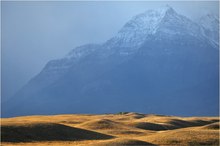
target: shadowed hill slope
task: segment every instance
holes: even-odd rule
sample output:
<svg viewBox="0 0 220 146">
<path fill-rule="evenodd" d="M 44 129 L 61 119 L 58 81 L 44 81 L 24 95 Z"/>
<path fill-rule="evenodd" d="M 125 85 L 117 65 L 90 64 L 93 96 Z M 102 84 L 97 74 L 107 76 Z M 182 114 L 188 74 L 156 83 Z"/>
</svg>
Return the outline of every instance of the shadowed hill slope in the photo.
<svg viewBox="0 0 220 146">
<path fill-rule="evenodd" d="M 113 140 L 109 140 L 111 141 L 96 144 L 96 146 L 131 146 L 129 145 L 136 146 L 143 146 L 141 145 L 146 146 L 155 146 L 154 144 L 143 141 L 131 139 L 115 139 Z"/>
<path fill-rule="evenodd" d="M 96 132 L 78 128 L 66 126 L 64 125 L 53 123 L 33 123 L 35 124 L 15 125 L 5 125 L 1 127 L 1 140 L 4 142 L 19 142 L 40 141 L 67 141 L 84 140 L 88 140 L 109 139 L 114 137 L 109 135 L 103 134 Z"/>
</svg>

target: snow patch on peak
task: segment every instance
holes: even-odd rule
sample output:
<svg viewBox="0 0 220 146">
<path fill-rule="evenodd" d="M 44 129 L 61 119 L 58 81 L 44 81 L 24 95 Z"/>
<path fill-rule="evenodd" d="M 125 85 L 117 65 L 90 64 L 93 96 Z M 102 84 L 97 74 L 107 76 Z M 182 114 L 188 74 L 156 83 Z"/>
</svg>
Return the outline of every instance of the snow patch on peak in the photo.
<svg viewBox="0 0 220 146">
<path fill-rule="evenodd" d="M 201 17 L 199 21 L 200 21 L 201 25 L 205 28 L 210 30 L 215 29 L 216 29 L 217 25 L 215 25 L 219 23 L 219 21 L 218 16 L 214 14 L 210 13 L 207 13 L 207 14 Z"/>
<path fill-rule="evenodd" d="M 122 47 L 129 47 L 140 46 L 146 38 L 146 37 L 150 35 L 155 34 L 161 22 L 166 15 L 177 15 L 177 13 L 169 6 L 165 6 L 165 7 L 158 9 L 152 10 L 148 10 L 143 13 L 140 14 L 133 17 L 132 18 L 129 22 L 127 22 L 124 26 L 118 33 L 118 34 L 107 42 L 108 46 L 110 43 L 110 45 Z"/>
<path fill-rule="evenodd" d="M 88 44 L 81 46 L 77 47 L 71 51 L 71 52 L 67 54 L 65 58 L 68 59 L 75 59 L 75 60 L 87 55 L 96 50 L 101 47 L 99 46 L 101 45 L 95 44 Z"/>
<path fill-rule="evenodd" d="M 203 16 L 200 18 L 198 23 L 202 26 L 202 29 L 203 33 L 207 38 L 208 39 L 212 42 L 218 45 L 219 43 L 219 20 L 217 15 L 211 13 L 207 13 L 207 14 Z"/>
</svg>

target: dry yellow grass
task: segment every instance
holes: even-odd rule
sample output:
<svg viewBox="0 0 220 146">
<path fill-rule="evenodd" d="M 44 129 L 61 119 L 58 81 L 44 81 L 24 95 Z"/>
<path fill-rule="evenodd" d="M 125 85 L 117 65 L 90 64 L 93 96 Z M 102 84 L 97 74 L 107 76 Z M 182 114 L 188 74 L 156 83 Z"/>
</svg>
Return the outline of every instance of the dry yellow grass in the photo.
<svg viewBox="0 0 220 146">
<path fill-rule="evenodd" d="M 28 146 L 37 145 L 41 146 L 45 145 L 58 146 L 63 145 L 94 146 L 98 146 L 111 145 L 115 146 L 122 145 L 219 145 L 219 117 L 181 117 L 157 115 L 150 115 L 135 113 L 126 113 L 122 114 L 115 114 L 93 115 L 85 115 L 81 114 L 67 115 L 41 116 L 27 116 L 11 118 L 1 118 L 1 134 L 2 146 L 15 145 L 19 146 L 21 145 Z"/>
</svg>

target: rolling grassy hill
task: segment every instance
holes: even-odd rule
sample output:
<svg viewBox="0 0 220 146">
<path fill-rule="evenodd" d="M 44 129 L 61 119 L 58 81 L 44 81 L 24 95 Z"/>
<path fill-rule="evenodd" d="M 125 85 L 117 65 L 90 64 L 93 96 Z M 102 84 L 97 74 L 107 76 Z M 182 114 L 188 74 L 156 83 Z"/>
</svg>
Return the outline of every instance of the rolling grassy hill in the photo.
<svg viewBox="0 0 220 146">
<path fill-rule="evenodd" d="M 9 118 L 1 118 L 1 137 L 2 145 L 55 145 L 84 145 L 95 146 L 139 145 L 219 145 L 219 117 L 182 117 L 159 115 L 145 114 L 133 113 L 126 113 L 114 114 L 92 115 L 81 114 L 65 115 L 37 116 L 28 116 Z"/>
</svg>

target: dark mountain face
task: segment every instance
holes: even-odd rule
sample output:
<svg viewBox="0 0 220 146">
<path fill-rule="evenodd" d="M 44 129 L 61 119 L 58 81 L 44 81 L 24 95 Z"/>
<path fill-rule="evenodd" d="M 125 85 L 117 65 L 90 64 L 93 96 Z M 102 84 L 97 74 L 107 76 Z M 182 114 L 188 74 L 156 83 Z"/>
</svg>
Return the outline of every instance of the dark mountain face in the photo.
<svg viewBox="0 0 220 146">
<path fill-rule="evenodd" d="M 19 92 L 9 101 L 3 105 L 2 116 L 11 116 L 37 114 L 85 113 L 109 113 L 123 111 L 131 111 L 148 113 L 167 114 L 191 116 L 195 115 L 199 116 L 204 115 L 218 115 L 219 79 L 219 54 L 218 45 L 209 40 L 202 32 L 200 26 L 187 18 L 176 13 L 171 7 L 167 9 L 157 12 L 148 11 L 126 24 L 119 34 L 102 45 L 87 45 L 77 48 L 70 53 L 68 57 L 62 59 L 49 62 L 40 74 L 34 78 Z M 135 26 L 144 26 L 149 24 L 145 24 L 150 18 L 159 18 L 154 24 L 153 30 L 144 31 L 147 27 L 140 28 Z M 142 28 L 144 34 L 140 34 Z"/>
</svg>

